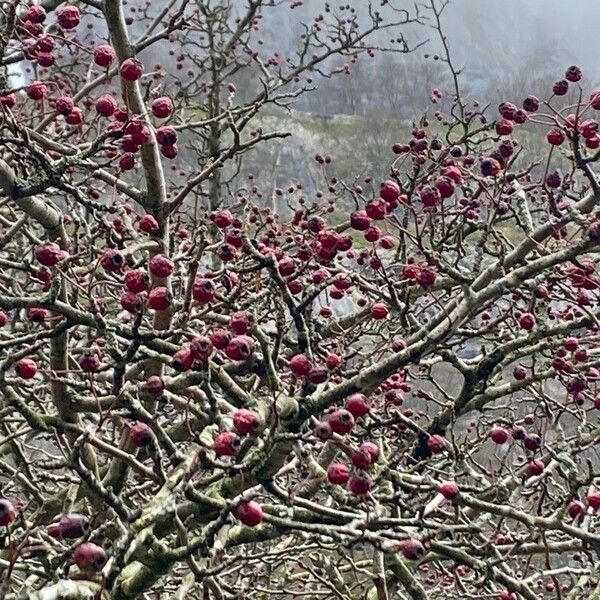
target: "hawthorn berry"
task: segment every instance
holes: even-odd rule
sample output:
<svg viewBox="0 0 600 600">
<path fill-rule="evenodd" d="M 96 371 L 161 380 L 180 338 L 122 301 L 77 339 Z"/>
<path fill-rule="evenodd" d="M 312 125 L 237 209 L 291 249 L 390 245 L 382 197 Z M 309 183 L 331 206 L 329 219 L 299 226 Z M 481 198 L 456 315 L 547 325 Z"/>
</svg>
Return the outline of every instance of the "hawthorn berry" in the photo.
<svg viewBox="0 0 600 600">
<path fill-rule="evenodd" d="M 115 52 L 111 45 L 105 44 L 101 44 L 95 47 L 93 57 L 94 55 L 94 61 L 98 66 L 105 67 L 109 67 L 112 63 L 115 58 Z"/>
<path fill-rule="evenodd" d="M 235 433 L 225 431 L 219 433 L 215 438 L 213 442 L 213 449 L 218 457 L 225 456 L 235 456 L 239 447 L 239 438 Z"/>
<path fill-rule="evenodd" d="M 36 363 L 33 359 L 26 358 L 18 360 L 15 366 L 15 370 L 18 376 L 24 379 L 32 379 L 36 375 L 38 368 Z"/>
<path fill-rule="evenodd" d="M 164 96 L 155 99 L 152 103 L 151 108 L 152 113 L 155 117 L 163 119 L 167 118 L 172 115 L 173 109 L 173 103 L 169 97 Z"/>
<path fill-rule="evenodd" d="M 139 79 L 143 74 L 144 70 L 141 62 L 134 58 L 128 58 L 123 61 L 120 66 L 119 71 L 123 79 L 129 82 L 133 82 Z"/>
<path fill-rule="evenodd" d="M 107 560 L 106 552 L 99 546 L 91 542 L 85 542 L 81 544 L 74 550 L 73 557 L 75 563 L 82 571 L 95 572 L 102 570 Z"/>
<path fill-rule="evenodd" d="M 254 527 L 260 524 L 264 518 L 264 514 L 261 505 L 254 501 L 248 501 L 240 503 L 236 508 L 234 512 L 236 517 L 245 525 L 249 527 Z"/>
<path fill-rule="evenodd" d="M 131 425 L 129 432 L 129 439 L 136 448 L 146 447 L 152 443 L 155 437 L 153 431 L 147 424 L 137 421 Z"/>
<path fill-rule="evenodd" d="M 79 9 L 75 6 L 71 5 L 67 5 L 57 9 L 56 14 L 58 23 L 62 28 L 67 30 L 75 28 L 80 23 L 81 17 Z"/>
<path fill-rule="evenodd" d="M 341 485 L 345 486 L 347 484 L 350 477 L 350 472 L 347 466 L 341 463 L 333 462 L 328 466 L 327 471 L 327 478 L 329 482 L 335 485 Z"/>
</svg>

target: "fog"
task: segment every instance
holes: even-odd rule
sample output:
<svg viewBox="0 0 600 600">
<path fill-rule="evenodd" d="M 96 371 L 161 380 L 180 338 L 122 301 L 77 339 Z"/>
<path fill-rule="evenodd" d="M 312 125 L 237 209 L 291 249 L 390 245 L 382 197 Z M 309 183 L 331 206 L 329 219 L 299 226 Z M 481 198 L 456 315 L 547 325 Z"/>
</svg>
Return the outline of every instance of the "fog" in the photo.
<svg viewBox="0 0 600 600">
<path fill-rule="evenodd" d="M 418 25 L 378 33 L 377 42 L 384 46 L 401 31 L 411 46 L 422 44 L 411 54 L 380 52 L 373 58 L 362 56 L 352 68 L 350 76 L 337 76 L 330 79 L 315 77 L 316 89 L 296 100 L 293 113 L 285 113 L 282 120 L 267 125 L 289 129 L 294 135 L 280 143 L 272 143 L 271 153 L 257 151 L 249 160 L 249 168 L 274 186 L 284 186 L 291 179 L 301 179 L 309 191 L 314 192 L 319 174 L 309 159 L 316 152 L 327 152 L 335 159 L 336 173 L 343 179 L 364 172 L 384 177 L 389 167 L 389 150 L 395 142 L 404 141 L 411 124 L 425 114 L 430 117 L 436 110 L 446 111 L 449 107 L 449 96 L 434 106 L 429 100 L 434 87 L 452 93 L 453 87 L 446 64 L 424 57 L 441 51 L 438 32 L 431 28 L 431 17 Z M 504 99 L 519 104 L 530 92 L 546 99 L 551 95 L 552 83 L 564 77 L 565 69 L 576 63 L 584 72 L 582 85 L 586 93 L 600 85 L 600 67 L 597 44 L 600 19 L 600 0 L 452 0 L 443 12 L 442 23 L 455 67 L 461 70 L 460 83 L 463 96 L 490 106 L 488 117 L 496 118 L 496 105 Z M 292 11 L 286 5 L 264 10 L 261 36 L 266 47 L 291 54 L 303 21 L 309 24 L 326 4 L 325 0 L 304 0 L 303 5 Z M 365 24 L 367 5 L 365 0 L 344 0 L 357 8 Z M 394 6 L 414 13 L 414 2 L 394 0 Z M 529 149 L 540 141 L 534 136 L 522 141 Z M 380 9 L 388 22 L 394 13 L 388 6 Z M 420 8 L 421 17 L 427 17 L 427 9 Z M 340 2 L 331 2 L 332 10 L 336 10 Z"/>
<path fill-rule="evenodd" d="M 565 69 L 574 63 L 584 70 L 584 86 L 588 88 L 600 83 L 600 62 L 598 58 L 598 27 L 600 23 L 600 0 L 452 0 L 443 12 L 442 20 L 455 66 L 462 70 L 461 82 L 464 88 L 483 102 L 495 102 L 502 96 L 531 91 L 544 94 L 543 85 L 562 78 Z M 422 26 L 412 26 L 399 29 L 413 46 L 426 41 L 413 55 L 381 54 L 367 69 L 382 71 L 382 77 L 386 79 L 391 75 L 389 68 L 408 68 L 408 73 L 402 73 L 402 77 L 413 75 L 416 80 L 424 62 L 423 53 L 441 51 L 438 34 L 430 27 L 431 21 L 424 20 Z M 308 23 L 327 4 L 322 0 L 304 0 L 303 5 L 291 12 L 285 21 L 277 11 L 265 11 L 264 15 L 268 44 L 284 48 L 287 40 L 292 44 L 303 20 Z M 337 91 L 332 83 L 320 82 L 320 87 L 310 103 L 299 107 L 312 112 L 353 114 L 354 109 L 332 105 L 330 96 Z M 367 94 L 364 104 L 376 107 L 379 103 L 379 86 L 362 87 L 361 95 Z M 392 5 L 414 14 L 415 3 L 397 0 Z M 415 80 L 414 85 L 424 107 L 427 102 L 428 89 L 420 88 L 420 82 Z M 384 45 L 393 35 L 387 29 L 377 40 Z M 365 14 L 367 2 L 349 2 Z M 389 8 L 380 9 L 388 21 L 395 13 Z M 350 89 L 354 84 L 349 81 L 342 86 Z M 427 15 L 426 9 L 419 8 L 423 18 Z M 362 85 L 360 78 L 356 85 Z"/>
<path fill-rule="evenodd" d="M 506 77 L 513 75 L 522 76 L 524 71 L 532 76 L 550 72 L 560 73 L 571 64 L 578 64 L 594 81 L 600 77 L 600 64 L 598 60 L 598 26 L 600 22 L 600 2 L 593 0 L 454 0 L 447 8 L 444 15 L 445 31 L 457 62 L 464 65 L 466 73 L 488 74 L 491 80 L 494 73 L 500 73 Z"/>
</svg>

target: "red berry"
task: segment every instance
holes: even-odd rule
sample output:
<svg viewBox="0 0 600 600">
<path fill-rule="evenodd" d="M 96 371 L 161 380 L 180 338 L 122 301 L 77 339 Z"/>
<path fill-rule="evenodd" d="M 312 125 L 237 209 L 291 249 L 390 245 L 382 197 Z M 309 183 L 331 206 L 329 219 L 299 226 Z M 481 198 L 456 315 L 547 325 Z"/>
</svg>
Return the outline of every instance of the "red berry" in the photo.
<svg viewBox="0 0 600 600">
<path fill-rule="evenodd" d="M 82 371 L 88 373 L 92 373 L 97 371 L 100 366 L 100 360 L 97 354 L 93 352 L 86 352 L 79 358 L 78 363 Z"/>
<path fill-rule="evenodd" d="M 348 481 L 350 476 L 348 467 L 341 463 L 336 463 L 334 462 L 329 465 L 327 469 L 327 478 L 329 482 L 335 485 L 346 485 Z"/>
<path fill-rule="evenodd" d="M 313 430 L 314 435 L 321 440 L 326 440 L 331 439 L 333 433 L 333 429 L 328 421 L 319 421 L 315 426 Z"/>
<path fill-rule="evenodd" d="M 211 340 L 214 347 L 220 350 L 225 350 L 231 341 L 232 337 L 231 333 L 223 329 L 215 329 L 211 334 Z"/>
<path fill-rule="evenodd" d="M 190 350 L 195 361 L 207 362 L 213 350 L 213 346 L 211 338 L 205 335 L 197 336 L 192 339 L 190 343 Z"/>
<path fill-rule="evenodd" d="M 132 314 L 136 314 L 140 312 L 142 308 L 142 298 L 138 294 L 131 292 L 127 291 L 123 292 L 120 298 L 120 304 L 123 309 L 128 312 Z"/>
<path fill-rule="evenodd" d="M 355 495 L 364 495 L 368 493 L 371 489 L 372 485 L 372 481 L 368 475 L 362 471 L 359 471 L 350 477 L 348 482 L 347 487 L 350 492 Z"/>
<path fill-rule="evenodd" d="M 424 185 L 418 192 L 419 197 L 424 207 L 433 207 L 437 205 L 441 200 L 441 194 L 439 190 L 435 187 L 428 185 Z"/>
<path fill-rule="evenodd" d="M 195 300 L 203 304 L 210 303 L 215 297 L 216 293 L 215 286 L 212 280 L 204 278 L 196 278 L 192 287 L 192 295 Z"/>
<path fill-rule="evenodd" d="M 559 172 L 555 171 L 548 174 L 546 178 L 546 184 L 549 188 L 556 189 L 560 187 L 562 182 L 562 179 Z"/>
<path fill-rule="evenodd" d="M 545 468 L 543 461 L 539 459 L 535 459 L 530 461 L 527 467 L 527 472 L 529 476 L 538 476 L 542 474 Z"/>
<path fill-rule="evenodd" d="M 422 543 L 418 540 L 410 538 L 400 542 L 399 549 L 402 554 L 406 559 L 411 560 L 417 560 L 423 556 L 425 552 L 425 549 Z"/>
<path fill-rule="evenodd" d="M 157 221 L 153 215 L 149 214 L 144 214 L 139 218 L 138 225 L 140 230 L 146 233 L 154 233 L 158 231 L 160 227 Z"/>
<path fill-rule="evenodd" d="M 172 296 L 168 289 L 164 287 L 154 287 L 150 292 L 148 296 L 148 305 L 151 309 L 160 311 L 168 309 L 171 305 L 172 300 Z"/>
<path fill-rule="evenodd" d="M 123 78 L 127 81 L 132 82 L 138 80 L 143 74 L 143 68 L 142 63 L 138 60 L 134 58 L 128 58 L 121 63 L 120 68 L 120 73 Z"/>
<path fill-rule="evenodd" d="M 277 266 L 279 272 L 283 277 L 287 277 L 293 274 L 295 270 L 295 266 L 294 261 L 288 257 L 284 257 L 278 261 Z"/>
<path fill-rule="evenodd" d="M 257 428 L 259 424 L 259 417 L 254 411 L 242 408 L 235 411 L 233 415 L 233 425 L 239 435 L 247 435 L 253 433 Z"/>
<path fill-rule="evenodd" d="M 63 253 L 57 243 L 50 242 L 36 248 L 35 252 L 35 256 L 38 262 L 43 265 L 49 267 L 55 266 L 63 257 Z"/>
<path fill-rule="evenodd" d="M 427 446 L 430 452 L 433 454 L 441 453 L 445 448 L 446 444 L 445 438 L 438 434 L 434 434 L 429 437 L 427 441 Z"/>
<path fill-rule="evenodd" d="M 163 255 L 159 254 L 152 257 L 149 263 L 149 267 L 150 273 L 154 276 L 158 278 L 165 278 L 169 277 L 172 273 L 174 268 L 174 263 L 167 257 Z"/>
<path fill-rule="evenodd" d="M 26 93 L 29 98 L 33 100 L 40 100 L 44 98 L 47 94 L 48 90 L 46 85 L 40 81 L 34 81 L 25 88 Z"/>
<path fill-rule="evenodd" d="M 513 425 L 511 432 L 513 439 L 518 440 L 523 440 L 526 434 L 526 432 L 525 428 L 519 425 Z"/>
<path fill-rule="evenodd" d="M 12 108 L 15 106 L 16 102 L 16 95 L 13 93 L 7 93 L 9 94 L 4 94 L 0 96 L 0 105 L 1 105 L 7 108 Z"/>
<path fill-rule="evenodd" d="M 144 121 L 137 119 L 135 119 L 128 122 L 125 127 L 124 130 L 127 135 L 131 136 L 132 141 L 139 146 L 142 146 L 148 142 L 150 138 L 150 129 Z"/>
<path fill-rule="evenodd" d="M 571 82 L 578 82 L 582 77 L 582 72 L 580 68 L 576 66 L 570 66 L 565 73 L 565 79 Z"/>
<path fill-rule="evenodd" d="M 173 103 L 169 97 L 164 96 L 155 99 L 152 103 L 151 108 L 152 112 L 155 117 L 163 119 L 168 117 L 172 114 L 173 110 Z"/>
<path fill-rule="evenodd" d="M 56 11 L 57 19 L 58 23 L 62 28 L 67 30 L 75 28 L 80 23 L 81 17 L 79 9 L 75 6 L 69 5 L 60 8 Z"/>
<path fill-rule="evenodd" d="M 107 558 L 103 549 L 95 544 L 90 542 L 85 542 L 76 548 L 73 554 L 73 558 L 76 564 L 82 571 L 95 572 L 100 571 L 105 565 Z"/>
<path fill-rule="evenodd" d="M 327 368 L 323 366 L 315 366 L 317 367 L 312 367 L 307 377 L 310 382 L 315 385 L 319 385 L 325 382 L 329 379 L 329 373 Z"/>
<path fill-rule="evenodd" d="M 538 450 L 541 446 L 541 437 L 536 434 L 527 434 L 523 440 L 523 444 L 526 449 L 532 451 L 532 452 Z"/>
<path fill-rule="evenodd" d="M 237 334 L 244 334 L 248 333 L 251 328 L 251 317 L 247 312 L 243 311 L 237 311 L 231 314 L 229 324 L 230 328 Z"/>
<path fill-rule="evenodd" d="M 47 68 L 53 66 L 55 62 L 54 55 L 50 53 L 42 52 L 37 52 L 36 59 L 39 66 Z"/>
<path fill-rule="evenodd" d="M 62 96 L 56 99 L 54 107 L 58 113 L 65 116 L 71 113 L 74 107 L 73 99 L 67 96 L 66 96 Z"/>
<path fill-rule="evenodd" d="M 45 309 L 32 307 L 27 310 L 27 318 L 32 322 L 36 324 L 41 325 L 45 323 L 48 317 L 48 313 Z"/>
<path fill-rule="evenodd" d="M 532 95 L 527 97 L 523 102 L 523 109 L 529 113 L 535 112 L 539 109 L 540 103 L 539 99 L 535 96 Z"/>
<path fill-rule="evenodd" d="M 334 370 L 341 365 L 342 361 L 341 357 L 334 353 L 330 353 L 326 356 L 325 363 L 329 370 Z"/>
<path fill-rule="evenodd" d="M 369 441 L 365 441 L 359 446 L 359 450 L 365 450 L 370 454 L 371 458 L 371 465 L 377 462 L 379 458 L 380 454 L 380 450 L 378 446 L 373 442 Z"/>
<path fill-rule="evenodd" d="M 80 108 L 74 107 L 72 111 L 65 117 L 65 121 L 70 125 L 80 125 L 83 121 L 83 113 Z"/>
<path fill-rule="evenodd" d="M 355 212 L 350 215 L 350 224 L 353 229 L 360 231 L 365 231 L 369 228 L 371 221 L 367 214 L 364 210 L 360 210 Z"/>
<path fill-rule="evenodd" d="M 156 130 L 156 136 L 157 142 L 161 145 L 172 146 L 176 143 L 177 139 L 177 133 L 175 129 L 171 127 L 161 127 Z"/>
<path fill-rule="evenodd" d="M 495 158 L 489 158 L 482 161 L 480 166 L 482 174 L 485 176 L 494 176 L 498 174 L 501 169 L 500 163 Z"/>
<path fill-rule="evenodd" d="M 391 180 L 385 180 L 380 186 L 379 195 L 387 202 L 392 203 L 397 201 L 401 193 L 401 191 L 397 183 Z"/>
<path fill-rule="evenodd" d="M 522 380 L 526 379 L 528 373 L 526 368 L 520 365 L 516 367 L 515 367 L 513 371 L 513 375 L 514 379 L 518 380 Z"/>
<path fill-rule="evenodd" d="M 126 107 L 121 107 L 120 105 L 115 111 L 114 116 L 115 120 L 121 123 L 126 123 L 129 118 L 129 114 Z"/>
<path fill-rule="evenodd" d="M 512 133 L 514 127 L 512 122 L 506 119 L 502 119 L 496 122 L 496 132 L 500 135 L 508 135 Z"/>
<path fill-rule="evenodd" d="M 134 139 L 132 135 L 126 134 L 121 138 L 120 143 L 120 149 L 125 153 L 136 153 L 140 150 L 140 146 Z"/>
<path fill-rule="evenodd" d="M 513 121 L 515 114 L 518 109 L 515 105 L 509 102 L 503 102 L 499 105 L 498 109 L 503 118 Z"/>
<path fill-rule="evenodd" d="M 18 361 L 15 366 L 15 369 L 18 376 L 24 379 L 32 379 L 36 375 L 37 371 L 37 366 L 36 362 L 31 359 L 23 358 Z"/>
<path fill-rule="evenodd" d="M 451 500 L 457 497 L 459 493 L 459 487 L 457 483 L 453 481 L 447 481 L 440 484 L 439 489 L 440 493 L 447 499 Z"/>
<path fill-rule="evenodd" d="M 596 110 L 600 110 L 600 90 L 596 89 L 591 93 L 590 100 L 591 106 Z"/>
<path fill-rule="evenodd" d="M 365 395 L 361 393 L 355 393 L 348 397 L 346 401 L 345 406 L 346 410 L 351 413 L 354 418 L 359 418 L 369 414 L 370 406 L 367 399 Z"/>
<path fill-rule="evenodd" d="M 563 131 L 558 129 L 551 129 L 547 134 L 547 141 L 552 145 L 558 146 L 562 144 L 565 140 L 565 135 Z"/>
<path fill-rule="evenodd" d="M 115 99 L 109 94 L 105 94 L 98 98 L 95 104 L 97 112 L 102 116 L 107 117 L 112 116 L 117 107 L 117 103 Z"/>
<path fill-rule="evenodd" d="M 374 303 L 371 308 L 371 316 L 376 320 L 381 320 L 386 318 L 389 313 L 389 309 L 387 305 L 383 303 Z"/>
<path fill-rule="evenodd" d="M 52 530 L 48 526 L 48 533 L 54 537 L 66 539 L 75 539 L 83 536 L 90 529 L 90 523 L 87 517 L 78 513 L 72 513 L 63 515 L 56 525 L 55 523 L 56 529 Z"/>
<path fill-rule="evenodd" d="M 589 490 L 586 496 L 586 500 L 588 504 L 593 510 L 597 510 L 600 506 L 600 491 L 596 490 Z"/>
<path fill-rule="evenodd" d="M 119 169 L 122 171 L 127 171 L 132 170 L 135 166 L 135 159 L 134 155 L 130 153 L 125 153 L 119 160 Z"/>
<path fill-rule="evenodd" d="M 374 220 L 381 220 L 385 218 L 386 214 L 386 204 L 382 198 L 375 198 L 366 204 L 365 211 L 368 217 Z"/>
<path fill-rule="evenodd" d="M 567 511 L 570 517 L 574 519 L 585 511 L 585 506 L 582 501 L 576 500 L 572 500 L 567 507 Z"/>
<path fill-rule="evenodd" d="M 600 220 L 597 219 L 590 224 L 587 230 L 587 234 L 589 238 L 597 242 L 600 242 Z"/>
<path fill-rule="evenodd" d="M 9 500 L 5 499 L 0 499 L 0 525 L 5 527 L 11 524 L 15 520 L 16 516 L 16 511 L 13 505 Z"/>
<path fill-rule="evenodd" d="M 569 83 L 565 80 L 561 80 L 554 83 L 553 88 L 553 93 L 558 96 L 562 96 L 566 94 L 568 91 Z"/>
<path fill-rule="evenodd" d="M 535 327 L 536 323 L 535 317 L 530 313 L 525 313 L 520 316 L 518 321 L 521 328 L 527 331 L 531 331 Z"/>
<path fill-rule="evenodd" d="M 155 436 L 151 428 L 143 422 L 136 422 L 130 427 L 129 438 L 134 446 L 137 448 L 141 448 L 150 445 L 153 441 Z"/>
<path fill-rule="evenodd" d="M 33 23 L 43 23 L 47 17 L 46 10 L 40 5 L 33 5 L 28 7 L 26 12 L 24 16 L 24 20 Z"/>
<path fill-rule="evenodd" d="M 125 260 L 122 254 L 118 251 L 114 249 L 105 249 L 100 259 L 100 263 L 104 270 L 111 272 L 117 272 L 123 267 Z"/>
<path fill-rule="evenodd" d="M 370 453 L 366 448 L 360 448 L 351 454 L 351 459 L 353 466 L 359 469 L 364 470 L 368 470 L 372 465 L 372 457 Z"/>
<path fill-rule="evenodd" d="M 222 210 L 215 212 L 211 215 L 211 219 L 218 228 L 223 229 L 230 227 L 233 222 L 233 216 L 229 210 Z"/>
<path fill-rule="evenodd" d="M 248 501 L 247 502 L 243 502 L 238 505 L 235 510 L 235 515 L 245 526 L 254 527 L 260 524 L 264 517 L 262 508 L 256 501 Z"/>
<path fill-rule="evenodd" d="M 297 354 L 290 359 L 289 364 L 290 369 L 295 376 L 304 377 L 308 375 L 312 367 L 311 361 L 303 354 Z"/>
<path fill-rule="evenodd" d="M 444 168 L 442 174 L 452 180 L 456 184 L 460 184 L 462 181 L 462 175 L 460 169 L 456 166 L 451 165 Z"/>
<path fill-rule="evenodd" d="M 153 375 L 148 377 L 145 383 L 145 387 L 151 394 L 156 395 L 161 394 L 164 388 L 164 384 L 161 377 L 157 375 Z"/>
<path fill-rule="evenodd" d="M 115 53 L 113 49 L 110 45 L 106 44 L 102 44 L 97 46 L 94 50 L 94 62 L 98 65 L 102 67 L 106 67 L 110 66 L 113 61 L 115 57 Z"/>
<path fill-rule="evenodd" d="M 181 372 L 188 371 L 193 367 L 195 358 L 193 354 L 189 348 L 182 348 L 173 354 L 171 365 L 176 371 Z"/>
<path fill-rule="evenodd" d="M 504 428 L 500 426 L 493 426 L 490 432 L 490 438 L 497 444 L 503 444 L 507 442 L 509 437 L 509 432 Z"/>
<path fill-rule="evenodd" d="M 353 415 L 347 410 L 343 409 L 339 409 L 328 415 L 328 421 L 333 431 L 341 435 L 349 433 L 353 428 L 355 423 Z"/>
<path fill-rule="evenodd" d="M 176 144 L 172 144 L 174 145 L 163 145 L 160 147 L 160 151 L 162 155 L 169 159 L 172 159 L 176 157 L 178 152 L 178 148 Z"/>
<path fill-rule="evenodd" d="M 442 198 L 447 198 L 451 197 L 454 192 L 454 185 L 451 179 L 445 176 L 443 176 L 436 179 L 434 184 L 439 193 Z"/>
<path fill-rule="evenodd" d="M 226 356 L 232 360 L 239 361 L 243 361 L 249 359 L 252 355 L 255 344 L 254 339 L 246 335 L 240 335 L 233 337 L 225 349 Z"/>
<path fill-rule="evenodd" d="M 224 431 L 226 432 L 220 432 L 215 438 L 213 444 L 213 448 L 217 456 L 235 456 L 239 447 L 239 439 L 237 435 L 231 432 Z"/>
</svg>

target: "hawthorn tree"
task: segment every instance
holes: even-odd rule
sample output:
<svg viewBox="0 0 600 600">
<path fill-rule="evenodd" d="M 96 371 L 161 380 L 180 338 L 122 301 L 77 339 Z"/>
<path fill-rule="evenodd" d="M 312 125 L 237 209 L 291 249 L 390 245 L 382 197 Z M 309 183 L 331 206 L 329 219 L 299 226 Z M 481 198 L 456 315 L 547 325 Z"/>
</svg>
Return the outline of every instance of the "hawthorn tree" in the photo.
<svg viewBox="0 0 600 600">
<path fill-rule="evenodd" d="M 302 30 L 296 53 L 286 56 L 261 48 L 260 21 L 266 10 L 294 11 L 302 2 L 174 0 L 163 6 L 134 6 L 127 17 L 121 0 L 2 4 L 2 39 L 0 263 L 0 597 L 9 599 L 246 598 L 487 599 L 600 598 L 597 468 L 598 413 L 600 200 L 594 165 L 598 161 L 600 93 L 587 88 L 578 67 L 571 67 L 542 100 L 532 96 L 503 103 L 491 118 L 476 102 L 464 100 L 440 21 L 444 5 L 433 1 L 410 14 L 383 3 L 394 19 L 384 20 L 374 7 L 329 6 Z M 368 195 L 373 180 L 339 181 L 330 158 L 318 155 L 323 191 L 307 198 L 299 184 L 277 191 L 277 211 L 265 205 L 260 181 L 240 179 L 241 160 L 256 145 L 288 133 L 263 129 L 261 115 L 268 107 L 282 109 L 313 86 L 312 78 L 346 73 L 360 56 L 377 50 L 372 35 L 393 27 L 396 51 L 411 51 L 396 27 L 425 19 L 437 29 L 454 90 L 432 90 L 431 101 L 443 107 L 430 122 L 424 118 L 390 152 L 390 175 Z M 521 155 L 520 135 L 546 136 L 545 153 L 537 157 Z M 14 86 L 16 64 L 26 82 Z M 166 59 L 151 69 L 150 56 Z"/>
</svg>

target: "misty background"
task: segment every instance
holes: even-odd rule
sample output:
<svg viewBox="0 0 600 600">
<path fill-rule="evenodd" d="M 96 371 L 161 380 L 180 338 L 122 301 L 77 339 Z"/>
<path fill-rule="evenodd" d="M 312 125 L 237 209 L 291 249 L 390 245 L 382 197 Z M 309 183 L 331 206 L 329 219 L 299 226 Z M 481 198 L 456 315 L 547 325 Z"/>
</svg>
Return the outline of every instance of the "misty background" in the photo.
<svg viewBox="0 0 600 600">
<path fill-rule="evenodd" d="M 386 177 L 393 158 L 392 145 L 409 141 L 411 126 L 425 115 L 433 122 L 435 112 L 449 107 L 449 95 L 434 105 L 429 101 L 432 90 L 436 88 L 451 96 L 454 88 L 446 64 L 432 57 L 442 50 L 438 33 L 431 28 L 432 16 L 426 8 L 408 0 L 394 0 L 381 8 L 379 0 L 371 2 L 387 23 L 398 18 L 398 10 L 404 9 L 412 18 L 419 12 L 421 23 L 380 31 L 370 39 L 382 49 L 370 57 L 364 53 L 355 64 L 349 64 L 349 74 L 324 78 L 315 73 L 311 85 L 314 89 L 296 99 L 287 112 L 271 106 L 262 112 L 260 126 L 265 130 L 287 130 L 293 137 L 266 143 L 246 156 L 240 173 L 254 176 L 253 185 L 260 186 L 259 192 L 277 208 L 286 200 L 274 192 L 300 182 L 306 195 L 326 190 L 332 177 L 361 184 L 367 193 L 370 185 L 364 179 L 371 176 L 376 181 Z M 547 98 L 555 81 L 562 78 L 567 67 L 576 63 L 584 72 L 582 84 L 586 93 L 600 85 L 597 39 L 600 22 L 600 0 L 452 0 L 442 13 L 442 28 L 447 37 L 454 66 L 461 71 L 460 82 L 463 98 L 489 105 L 488 118 L 497 118 L 497 104 L 505 100 L 518 104 L 530 93 Z M 292 10 L 289 2 L 275 2 L 273 6 L 264 5 L 252 46 L 264 56 L 294 57 L 305 24 L 311 25 L 328 3 L 334 13 L 341 14 L 338 7 L 348 4 L 356 8 L 363 26 L 368 22 L 368 0 L 304 0 Z M 197 80 L 197 68 L 188 57 L 177 65 L 177 55 L 165 41 L 144 52 L 143 59 L 148 69 L 158 62 L 165 73 L 164 86 L 175 98 L 177 79 Z M 235 75 L 237 102 L 253 97 L 260 85 L 261 72 L 249 67 Z M 125 8 L 134 38 L 144 32 L 148 22 L 139 18 L 143 0 L 131 0 Z M 18 62 L 12 69 L 12 85 L 19 87 L 43 75 Z M 182 139 L 180 159 L 193 167 L 196 139 Z M 84 42 L 93 45 L 106 39 L 106 32 L 100 26 L 88 32 Z M 397 36 L 402 35 L 414 52 L 404 54 L 384 50 L 398 47 Z M 544 145 L 540 135 L 522 140 L 535 153 Z M 333 162 L 325 169 L 314 161 L 316 153 L 329 155 Z M 246 6 L 245 0 L 232 0 L 231 5 L 242 12 Z M 348 57 L 336 57 L 332 68 L 350 62 Z M 161 9 L 161 2 L 150 5 L 149 15 Z M 88 25 L 96 22 L 91 11 L 85 18 Z M 119 98 L 118 79 L 114 80 L 113 94 Z M 232 180 L 237 171 L 238 165 L 231 169 Z M 185 177 L 173 171 L 171 178 Z"/>
<path fill-rule="evenodd" d="M 298 99 L 289 113 L 264 116 L 265 127 L 287 128 L 295 135 L 291 138 L 273 143 L 248 157 L 244 170 L 253 173 L 269 192 L 295 181 L 301 182 L 307 194 L 322 190 L 325 183 L 322 169 L 311 160 L 315 153 L 328 153 L 334 160 L 327 174 L 364 184 L 364 176 L 385 177 L 394 157 L 390 149 L 395 142 L 404 143 L 409 139 L 411 126 L 425 114 L 431 119 L 437 110 L 444 112 L 448 99 L 432 106 L 430 96 L 434 87 L 452 95 L 453 86 L 447 66 L 432 56 L 442 51 L 438 33 L 431 28 L 431 14 L 421 7 L 422 23 L 377 33 L 376 42 L 383 47 L 394 47 L 390 42 L 400 31 L 414 51 L 408 54 L 380 51 L 373 58 L 363 55 L 351 68 L 351 73 L 326 79 L 315 76 L 315 89 Z M 442 13 L 442 27 L 448 41 L 454 66 L 461 71 L 459 80 L 464 98 L 479 101 L 482 106 L 489 105 L 488 118 L 496 119 L 498 103 L 506 100 L 520 104 L 524 97 L 532 93 L 544 98 L 550 97 L 552 84 L 563 77 L 566 69 L 575 63 L 584 71 L 582 85 L 587 94 L 600 84 L 600 65 L 597 46 L 600 6 L 599 0 L 452 0 Z M 264 47 L 290 54 L 297 42 L 303 22 L 308 24 L 326 4 L 324 0 L 306 0 L 293 11 L 265 10 L 261 27 Z M 533 135 L 522 143 L 534 153 L 545 145 L 540 135 Z M 396 1 L 394 6 L 415 15 L 415 3 Z M 393 10 L 376 4 L 386 20 L 393 18 Z M 353 2 L 359 13 L 367 11 L 367 3 Z"/>
</svg>

